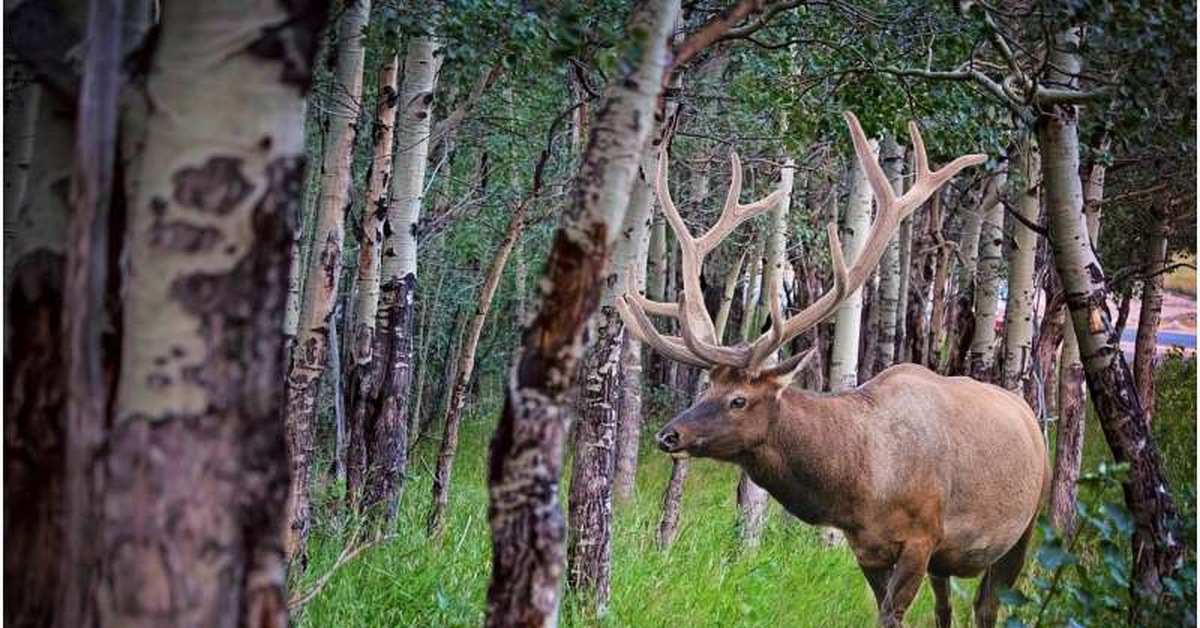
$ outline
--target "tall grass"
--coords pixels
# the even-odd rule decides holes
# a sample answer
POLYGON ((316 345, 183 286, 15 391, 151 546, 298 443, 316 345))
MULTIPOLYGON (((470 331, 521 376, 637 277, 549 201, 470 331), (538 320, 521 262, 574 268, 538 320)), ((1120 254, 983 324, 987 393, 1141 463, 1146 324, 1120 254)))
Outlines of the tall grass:
MULTIPOLYGON (((607 615, 601 620, 588 619, 569 594, 565 597, 560 624, 567 626, 805 626, 854 627, 874 625, 874 600, 847 547, 824 547, 817 530, 789 517, 774 503, 760 548, 742 550, 737 535, 734 499, 738 471, 731 465, 695 459, 683 500, 680 535, 672 548, 661 551, 654 543, 661 507, 661 495, 670 474, 670 460, 664 455, 644 450, 634 498, 617 506, 613 550, 612 594, 607 615)), ((485 470, 486 448, 495 417, 474 418, 465 424, 454 472, 451 506, 445 533, 432 541, 425 533, 434 445, 416 452, 393 537, 340 569, 324 590, 297 615, 302 627, 351 626, 479 626, 491 567, 485 470)), ((340 487, 318 487, 318 528, 311 537, 309 570, 293 588, 302 590, 327 571, 337 558, 356 525, 334 510, 340 487)), ((932 598, 926 585, 909 615, 911 626, 933 626, 932 598)), ((955 604, 963 622, 969 621, 969 587, 961 587, 955 604)))
MULTIPOLYGON (((563 604, 562 626, 787 626, 854 627, 874 625, 874 600, 847 547, 824 547, 816 530, 791 518, 772 502, 768 526, 759 549, 743 550, 738 542, 734 501, 737 471, 732 465, 694 459, 685 492, 680 535, 672 549, 661 550, 653 543, 671 461, 657 452, 643 450, 634 499, 616 507, 611 601, 608 614, 601 620, 587 618, 568 593, 563 604)), ((482 620, 491 562, 485 477, 486 449, 495 416, 471 416, 464 426, 454 473, 449 516, 444 534, 436 539, 427 538, 425 528, 436 443, 426 442, 411 460, 411 473, 391 537, 338 571, 323 591, 297 615, 298 625, 308 628, 332 626, 479 626, 482 620)), ((1185 494, 1195 473, 1195 361, 1173 358, 1160 373, 1159 410, 1154 427, 1177 495, 1185 494)), ((317 529, 310 542, 310 568, 293 587, 302 590, 330 569, 356 526, 334 507, 341 497, 339 486, 317 486, 317 529)), ((1089 470, 1110 457, 1094 416, 1089 412, 1084 467, 1089 470)), ((970 609, 976 581, 953 580, 956 625, 971 625, 970 609)), ((908 616, 910 627, 933 627, 932 595, 926 583, 908 616)), ((1039 572, 1031 565, 1017 587, 1028 586, 1028 576, 1039 572)), ((1195 516, 1194 503, 1183 503, 1184 516, 1195 516)))

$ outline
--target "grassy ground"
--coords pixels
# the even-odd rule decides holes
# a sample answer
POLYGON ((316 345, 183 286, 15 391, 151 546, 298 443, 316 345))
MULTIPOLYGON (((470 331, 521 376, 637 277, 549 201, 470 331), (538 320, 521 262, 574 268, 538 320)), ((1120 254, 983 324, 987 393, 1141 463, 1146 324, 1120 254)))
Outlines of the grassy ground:
MULTIPOLYGON (((793 626, 854 627, 874 625, 875 613, 872 597, 847 548, 824 548, 815 529, 788 518, 774 502, 762 546, 756 550, 742 551, 737 540, 734 501, 737 471, 732 465, 694 460, 685 492, 680 538, 669 552, 654 547, 662 493, 670 471, 669 458, 644 449, 635 499, 616 508, 610 614, 600 622, 584 620, 567 596, 561 623, 566 626, 793 626)), ((413 457, 410 478, 392 538, 339 570, 321 593, 297 616, 299 626, 479 626, 491 566, 484 471, 487 442, 495 416, 469 418, 461 436, 446 534, 430 541, 423 530, 429 502, 433 443, 428 443, 413 457)), ((1160 371, 1159 412, 1155 427, 1176 493, 1195 476, 1196 417, 1195 362, 1179 360, 1160 371)), ((339 499, 337 487, 318 488, 318 526, 310 546, 311 565, 298 590, 327 573, 345 544, 354 523, 340 519, 331 505, 339 499)), ((1090 469, 1110 456, 1094 416, 1089 412, 1084 467, 1090 469)), ((956 625, 971 625, 970 606, 975 580, 955 581, 954 586, 956 625)), ((926 583, 908 617, 910 627, 933 627, 932 596, 926 583)), ((1185 516, 1195 516, 1195 503, 1180 495, 1185 516)))
MULTIPOLYGON (((568 626, 803 626, 856 627, 874 624, 874 601, 847 548, 824 548, 815 529, 790 519, 774 503, 761 548, 748 551, 739 550, 733 502, 738 471, 730 465, 694 460, 685 493, 679 539, 670 551, 660 551, 654 543, 663 492, 671 466, 667 456, 644 450, 635 498, 616 508, 610 614, 601 622, 584 621, 567 597, 561 624, 568 626)), ((431 542, 423 531, 430 491, 430 468, 435 451, 418 452, 395 530, 396 537, 342 568, 299 618, 299 626, 478 626, 481 622, 490 567, 490 549, 486 515, 485 460, 491 420, 474 419, 465 426, 455 472, 450 515, 445 536, 431 542)), ((307 583, 321 576, 336 559, 352 523, 327 516, 312 540, 307 583)), ((909 616, 913 627, 933 626, 931 595, 926 585, 909 616)), ((969 583, 963 583, 956 604, 965 626, 969 618, 969 583)))

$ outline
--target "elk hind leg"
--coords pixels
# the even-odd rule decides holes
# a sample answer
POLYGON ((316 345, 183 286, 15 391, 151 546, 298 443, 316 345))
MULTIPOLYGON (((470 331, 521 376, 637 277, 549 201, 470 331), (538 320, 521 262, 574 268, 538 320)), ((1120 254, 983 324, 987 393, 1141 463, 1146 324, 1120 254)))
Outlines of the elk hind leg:
POLYGON ((935 598, 935 606, 936 624, 937 628, 950 628, 952 624, 952 608, 950 600, 950 589, 949 585, 950 581, 949 577, 940 577, 930 574, 929 578, 935 598))
POLYGON ((1032 535, 1034 525, 1032 521, 1022 536, 1014 546, 986 571, 978 590, 974 606, 974 617, 977 628, 994 628, 997 620, 997 612, 999 604, 998 590, 1000 586, 1011 587, 1017 579, 1023 566, 1027 547, 1032 535))
POLYGON ((915 598, 924 579, 935 543, 927 539, 913 539, 906 542, 893 568, 888 584, 887 592, 880 610, 879 625, 885 628, 897 628, 901 627, 909 607, 915 598))

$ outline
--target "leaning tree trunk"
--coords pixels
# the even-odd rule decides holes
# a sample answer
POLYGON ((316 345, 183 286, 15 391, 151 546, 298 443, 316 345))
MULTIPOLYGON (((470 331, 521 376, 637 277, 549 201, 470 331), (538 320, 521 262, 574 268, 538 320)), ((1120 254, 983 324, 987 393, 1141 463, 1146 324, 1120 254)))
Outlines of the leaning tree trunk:
POLYGON ((1163 276, 1167 258, 1169 235, 1169 217, 1163 209, 1155 208, 1147 240, 1146 251, 1146 276, 1142 281, 1141 304, 1135 343, 1133 371, 1138 397, 1142 400, 1147 423, 1152 422, 1155 404, 1155 384, 1153 374, 1157 350, 1157 332, 1160 320, 1163 300, 1163 276))
POLYGON ((979 381, 992 382, 995 376, 994 365, 996 337, 995 320, 1004 279, 1005 265, 1003 257, 1003 233, 1004 215, 1003 198, 1007 184, 1007 175, 1002 162, 1000 171, 993 177, 994 203, 982 209, 979 237, 979 251, 976 270, 973 332, 968 357, 967 371, 971 377, 979 381))
POLYGON ((427 522, 427 530, 431 536, 439 534, 442 530, 449 499, 451 474, 457 449, 459 427, 473 373, 479 341, 507 261, 523 229, 525 215, 540 187, 540 181, 535 181, 534 188, 513 210, 503 236, 487 270, 474 313, 468 323, 466 333, 456 360, 456 371, 443 422, 443 433, 433 477, 431 507, 427 522))
MULTIPOLYGON (((1078 339, 1072 326, 1065 326, 1059 361, 1057 388, 1057 401, 1058 421, 1050 506, 1051 522, 1061 530, 1070 530, 1074 528, 1079 479, 1081 471, 1085 435, 1086 403, 1084 368, 1081 359, 1078 339)), ((1082 189, 1083 207, 1088 237, 1094 251, 1099 239, 1105 167, 1098 162, 1094 162, 1088 170, 1087 182, 1082 189)))
POLYGON ((638 156, 642 154, 662 85, 668 39, 679 11, 679 0, 654 0, 635 4, 625 32, 643 31, 632 72, 609 83, 605 102, 597 114, 576 180, 575 193, 552 242, 537 313, 525 330, 508 381, 506 402, 489 451, 489 519, 492 535, 492 574, 485 623, 490 626, 554 626, 557 617, 564 553, 564 526, 557 499, 574 380, 586 346, 586 328, 598 305, 611 241, 617 238, 634 182, 638 156))
POLYGON ((320 199, 316 211, 316 228, 313 243, 317 248, 310 256, 295 340, 292 347, 286 381, 286 418, 291 478, 289 501, 290 526, 286 542, 288 559, 299 559, 301 567, 305 564, 304 549, 310 525, 311 479, 318 392, 321 379, 329 359, 329 332, 341 274, 345 215, 350 203, 350 168, 356 133, 364 54, 362 32, 369 16, 370 0, 351 0, 342 14, 339 28, 333 97, 324 110, 323 127, 327 129, 329 144, 323 156, 320 199))
MULTIPOLYGON (((893 235, 879 265, 880 282, 877 298, 877 307, 879 314, 878 340, 874 355, 867 358, 873 362, 872 374, 877 373, 891 365, 895 358, 897 328, 903 328, 900 290, 902 286, 907 289, 907 281, 902 282, 901 277, 909 272, 908 259, 901 260, 901 238, 893 235)), ((889 136, 884 143, 881 157, 883 169, 898 198, 903 194, 903 171, 905 150, 889 136)))
POLYGON ((374 121, 372 128, 372 159, 360 227, 355 299, 353 305, 351 343, 346 380, 349 393, 348 403, 346 457, 347 495, 350 505, 357 509, 366 468, 366 423, 383 368, 382 361, 373 359, 379 298, 380 263, 384 236, 383 223, 388 207, 388 193, 392 167, 394 129, 398 107, 397 83, 399 58, 390 54, 380 68, 374 121))
POLYGON ((436 54, 437 44, 432 37, 420 36, 408 41, 398 107, 395 167, 392 172, 390 196, 383 227, 385 238, 381 257, 379 299, 376 316, 375 344, 372 349, 372 361, 379 361, 379 370, 364 422, 367 455, 360 502, 362 511, 379 513, 385 521, 394 519, 407 464, 409 396, 411 392, 417 258, 416 228, 422 203, 435 89, 441 56, 436 54))
MULTIPOLYGON (((4 78, 4 115, 5 119, 3 149, 3 207, 9 208, 4 213, 3 241, 6 249, 13 252, 18 232, 20 209, 25 201, 37 133, 39 114, 42 108, 42 88, 26 70, 24 65, 15 60, 6 60, 4 78)), ((12 272, 15 256, 4 255, 4 285, 7 289, 12 286, 12 272)), ((48 102, 52 95, 46 94, 48 102)))
POLYGON ((282 5, 210 2, 166 4, 160 34, 124 132, 133 159, 126 180, 130 214, 120 373, 110 428, 86 464, 96 502, 88 539, 95 562, 82 621, 70 625, 121 626, 287 626, 284 537, 287 525, 288 467, 282 410, 284 367, 282 327, 288 275, 288 253, 304 170, 304 104, 316 27, 324 17, 323 6, 289 14, 282 5), (214 44, 214 28, 228 35, 214 44))
MULTIPOLYGON (((1004 338, 1001 356, 1001 385, 1007 389, 1028 396, 1033 355, 1033 347, 1035 280, 1035 267, 1038 245, 1038 233, 1013 219, 1011 229, 1011 242, 1008 259, 1008 296, 1005 312, 1004 338)), ((1040 214, 1040 157, 1035 139, 1029 134, 1022 138, 1016 163, 1017 171, 1011 186, 1017 215, 1032 224, 1038 223, 1040 214)))
MULTIPOLYGON (((850 294, 839 306, 835 318, 834 342, 830 370, 830 389, 834 392, 852 389, 857 386, 857 371, 858 349, 861 323, 862 295, 860 289, 850 294)), ((842 228, 843 255, 849 264, 856 259, 867 238, 871 221, 872 193, 863 167, 856 162, 851 169, 850 183, 851 191, 842 228)), ((878 151, 878 142, 870 141, 872 159, 876 158, 878 151)))
MULTIPOLYGON (((1069 105, 1055 105, 1045 108, 1036 122, 1043 159, 1043 179, 1046 186, 1049 235, 1055 262, 1061 278, 1094 407, 1115 461, 1130 464, 1130 473, 1123 486, 1126 504, 1134 515, 1135 527, 1132 536, 1133 576, 1130 582, 1137 599, 1162 592, 1162 578, 1174 573, 1183 548, 1172 532, 1177 510, 1131 374, 1119 346, 1119 339, 1111 337, 1105 278, 1087 234, 1079 175, 1078 109, 1069 105)), ((1081 67, 1078 53, 1079 29, 1071 28, 1059 34, 1052 56, 1052 80, 1070 85, 1081 67)))

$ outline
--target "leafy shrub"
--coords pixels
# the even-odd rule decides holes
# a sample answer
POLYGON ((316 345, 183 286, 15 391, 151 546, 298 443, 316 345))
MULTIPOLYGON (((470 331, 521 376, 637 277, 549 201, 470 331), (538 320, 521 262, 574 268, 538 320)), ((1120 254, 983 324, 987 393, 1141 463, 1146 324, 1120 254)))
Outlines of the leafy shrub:
MULTIPOLYGON (((1059 535, 1044 517, 1039 523, 1040 542, 1034 551, 1029 580, 1025 591, 1005 590, 1000 595, 1002 603, 1012 611, 1005 628, 1021 628, 1046 626, 1095 627, 1130 624, 1141 627, 1196 626, 1196 580, 1194 547, 1187 547, 1183 566, 1171 578, 1163 578, 1164 593, 1156 603, 1141 603, 1132 617, 1133 601, 1130 584, 1129 540, 1135 526, 1133 517, 1123 504, 1108 501, 1128 472, 1128 466, 1101 463, 1095 472, 1084 474, 1080 480, 1080 497, 1077 506, 1077 528, 1073 534, 1059 535)), ((1177 522, 1176 538, 1195 539, 1195 517, 1183 516, 1177 522)))

